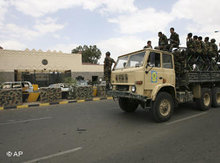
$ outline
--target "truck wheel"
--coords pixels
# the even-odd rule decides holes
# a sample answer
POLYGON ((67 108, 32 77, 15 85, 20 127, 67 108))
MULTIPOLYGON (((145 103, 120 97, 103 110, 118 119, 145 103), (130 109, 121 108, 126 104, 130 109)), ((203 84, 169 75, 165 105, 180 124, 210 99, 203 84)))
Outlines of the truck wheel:
POLYGON ((172 96, 168 93, 164 92, 160 92, 157 96, 155 101, 152 106, 151 111, 152 116, 155 121, 160 122, 164 122, 170 119, 173 113, 174 107, 174 102, 172 96))
POLYGON ((126 112, 133 112, 137 109, 138 105, 138 102, 135 100, 127 98, 119 98, 119 105, 122 110, 126 112))
POLYGON ((215 107, 219 107, 220 105, 220 88, 215 87, 215 88, 212 89, 212 106, 215 107))
POLYGON ((207 88, 202 88, 202 92, 201 97, 202 98, 196 99, 196 102, 200 110, 205 111, 210 109, 212 101, 211 90, 207 88))

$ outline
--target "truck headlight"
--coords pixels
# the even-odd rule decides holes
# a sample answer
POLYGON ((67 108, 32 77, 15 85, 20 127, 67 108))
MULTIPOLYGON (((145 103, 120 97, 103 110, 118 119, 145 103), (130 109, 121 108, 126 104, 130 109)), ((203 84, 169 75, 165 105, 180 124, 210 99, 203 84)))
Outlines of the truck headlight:
POLYGON ((134 93, 136 92, 136 86, 132 85, 134 86, 131 86, 131 90, 133 94, 134 93))

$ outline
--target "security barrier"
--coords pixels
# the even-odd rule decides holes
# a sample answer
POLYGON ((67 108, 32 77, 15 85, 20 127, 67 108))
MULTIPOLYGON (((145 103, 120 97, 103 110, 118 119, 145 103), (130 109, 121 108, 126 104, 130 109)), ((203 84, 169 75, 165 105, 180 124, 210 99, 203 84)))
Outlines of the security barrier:
POLYGON ((0 106, 9 107, 18 105, 22 104, 22 89, 16 88, 12 88, 14 89, 1 89, 0 92, 0 106))
MULTIPOLYGON (((4 108, 21 108, 25 106, 40 106, 44 104, 56 104, 63 103, 63 101, 59 102, 62 98, 62 93, 61 88, 55 88, 43 87, 38 90, 38 91, 30 93, 27 94, 28 95, 27 102, 34 102, 38 100, 41 102, 39 104, 35 104, 21 105, 27 100, 24 100, 24 95, 26 95, 25 91, 22 94, 22 89, 20 88, 6 89, 0 89, 0 111, 4 108)), ((70 86, 70 90, 67 97, 68 98, 70 102, 69 103, 80 101, 95 101, 105 99, 107 99, 105 86, 101 85, 95 86, 97 87, 93 87, 89 85, 90 86, 70 86), (96 94, 94 94, 94 88, 96 89, 96 94)))
POLYGON ((106 86, 98 85, 97 88, 97 96, 100 97, 105 97, 106 95, 106 86))
POLYGON ((87 99, 92 98, 93 89, 92 86, 73 86, 75 87, 71 87, 70 90, 69 94, 68 99, 87 99))
POLYGON ((57 101, 62 98, 61 88, 60 90, 60 88, 56 88, 42 87, 42 89, 41 87, 39 91, 40 93, 40 101, 43 102, 53 102, 57 101))

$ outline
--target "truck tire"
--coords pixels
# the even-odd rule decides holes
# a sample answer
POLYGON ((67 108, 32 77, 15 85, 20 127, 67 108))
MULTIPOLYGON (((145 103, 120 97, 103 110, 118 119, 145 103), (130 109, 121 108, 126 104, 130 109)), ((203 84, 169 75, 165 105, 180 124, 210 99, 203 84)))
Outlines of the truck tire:
POLYGON ((220 105, 220 88, 216 87, 212 89, 212 106, 215 107, 219 107, 220 105))
POLYGON ((139 104, 136 100, 131 99, 127 98, 119 98, 119 105, 122 110, 126 112, 135 112, 135 111, 137 108, 139 104))
POLYGON ((196 100, 197 105, 200 110, 205 111, 210 109, 212 102, 212 97, 211 90, 208 88, 202 88, 202 91, 201 98, 197 99, 196 100))
POLYGON ((172 97, 169 93, 165 92, 160 92, 157 96, 155 101, 152 106, 151 111, 152 118, 157 122, 164 122, 170 119, 173 113, 174 107, 174 102, 172 97))

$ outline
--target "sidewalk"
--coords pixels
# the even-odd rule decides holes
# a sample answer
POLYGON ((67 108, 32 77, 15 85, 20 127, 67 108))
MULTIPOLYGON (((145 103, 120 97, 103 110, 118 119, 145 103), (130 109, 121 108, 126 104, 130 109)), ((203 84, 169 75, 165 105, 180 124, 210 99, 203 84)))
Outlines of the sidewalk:
POLYGON ((39 107, 44 106, 55 105, 62 104, 75 103, 79 103, 89 101, 93 101, 106 100, 110 100, 114 98, 111 97, 96 97, 88 99, 74 100, 70 100, 62 99, 58 101, 54 102, 43 103, 39 102, 33 102, 25 103, 21 105, 6 107, 0 107, 0 110, 15 109, 19 109, 33 107, 39 107))

